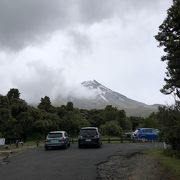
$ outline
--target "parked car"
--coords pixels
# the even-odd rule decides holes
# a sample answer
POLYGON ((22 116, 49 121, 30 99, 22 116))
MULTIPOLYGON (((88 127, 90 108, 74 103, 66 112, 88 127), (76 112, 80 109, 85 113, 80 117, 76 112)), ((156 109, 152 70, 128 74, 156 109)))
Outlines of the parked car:
POLYGON ((70 138, 68 136, 67 132, 63 131, 51 131, 53 132, 49 132, 46 138, 45 142, 45 146, 44 146, 46 150, 47 150, 57 147, 61 147, 65 149, 68 149, 66 148, 70 147, 70 138))
POLYGON ((132 138, 135 140, 140 140, 144 142, 145 141, 153 141, 158 139, 159 130, 158 129, 150 128, 138 128, 134 133, 133 131, 132 138))
POLYGON ((80 129, 80 131, 78 139, 78 147, 81 148, 85 146, 89 146, 92 145, 97 147, 101 147, 102 144, 101 135, 97 127, 84 127, 80 129))

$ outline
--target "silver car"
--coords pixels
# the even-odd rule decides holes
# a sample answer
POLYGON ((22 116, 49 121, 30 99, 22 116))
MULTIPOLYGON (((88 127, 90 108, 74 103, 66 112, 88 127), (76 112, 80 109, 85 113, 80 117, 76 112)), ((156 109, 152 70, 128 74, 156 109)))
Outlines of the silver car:
POLYGON ((62 131, 51 131, 53 132, 49 132, 46 138, 45 142, 45 146, 44 146, 46 150, 48 150, 54 148, 61 147, 65 149, 68 149, 66 148, 70 147, 70 139, 67 133, 68 132, 62 131))

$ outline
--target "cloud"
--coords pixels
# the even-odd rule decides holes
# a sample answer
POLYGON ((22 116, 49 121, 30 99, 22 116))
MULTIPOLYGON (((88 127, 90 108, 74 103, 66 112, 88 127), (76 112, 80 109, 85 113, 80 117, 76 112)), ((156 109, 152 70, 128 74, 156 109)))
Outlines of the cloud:
POLYGON ((79 84, 75 83, 68 84, 66 79, 63 74, 63 69, 55 68, 51 68, 46 65, 41 61, 40 60, 38 61, 34 61, 26 64, 27 69, 27 73, 23 73, 23 78, 20 78, 18 74, 13 78, 13 82, 19 89, 21 93, 23 99, 27 100, 28 103, 33 103, 37 104, 40 100, 41 98, 45 96, 49 96, 52 100, 54 100, 58 97, 60 97, 65 98, 69 96, 74 97, 81 97, 92 98, 96 95, 94 91, 89 91, 85 88, 79 84))
POLYGON ((2 50, 4 48, 12 50, 18 50, 32 43, 42 41, 51 33, 59 28, 65 27, 68 24, 72 24, 73 16, 69 18, 71 10, 73 13, 72 7, 75 8, 74 4, 72 0, 68 1, 64 1, 54 0, 51 2, 48 0, 33 0, 29 1, 19 0, 13 1, 1 0, 0 3, 0 46, 2 50))
MULTIPOLYGON (((20 0, 13 1, 1 0, 0 3, 0 51, 7 50, 15 51, 20 50, 25 47, 31 45, 38 43, 43 42, 48 39, 48 37, 52 35, 52 33, 60 29, 70 28, 81 24, 85 25, 89 25, 100 22, 113 16, 118 16, 123 19, 129 14, 130 15, 132 11, 137 12, 144 10, 147 11, 151 9, 156 9, 163 0, 158 1, 156 0, 126 0, 122 1, 116 0, 68 0, 54 0, 51 2, 48 0, 32 0, 28 1, 20 0)), ((78 38, 78 41, 83 39, 78 38)))
POLYGON ((92 44, 90 36, 87 34, 86 34, 84 30, 80 31, 81 30, 70 30, 68 34, 70 35, 71 40, 73 44, 73 45, 77 51, 78 52, 82 52, 87 50, 90 51, 92 47, 91 46, 92 44))
MULTIPOLYGON (((54 99, 59 95, 66 96, 70 95, 77 96, 90 96, 92 95, 76 84, 88 79, 96 79, 106 86, 127 96, 133 99, 148 103, 158 102, 160 92, 159 91, 163 83, 164 72, 165 68, 160 61, 160 57, 162 54, 157 47, 153 37, 158 30, 158 27, 165 17, 166 13, 166 9, 170 6, 172 0, 85 0, 54 0, 50 2, 49 0, 33 0, 29 1, 19 0, 14 1, 4 0, 0 0, 0 77, 2 77, 0 85, 0 93, 5 94, 11 88, 18 88, 25 99, 29 102, 35 102, 39 101, 41 97, 47 95, 54 99), (151 95, 153 90, 155 95, 151 95)), ((160 101, 162 102, 165 96, 163 96, 160 101)))

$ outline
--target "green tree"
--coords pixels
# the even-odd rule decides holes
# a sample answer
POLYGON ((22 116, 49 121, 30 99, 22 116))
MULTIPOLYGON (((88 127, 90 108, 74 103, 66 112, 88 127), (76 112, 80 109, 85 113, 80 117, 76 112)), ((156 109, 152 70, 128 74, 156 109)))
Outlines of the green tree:
POLYGON ((88 110, 90 111, 86 110, 86 111, 84 110, 83 109, 83 113, 86 119, 90 122, 91 126, 96 127, 101 127, 99 126, 105 123, 104 114, 104 110, 100 110, 94 109, 92 110, 88 110))
POLYGON ((167 142, 171 145, 172 145, 172 149, 180 151, 180 117, 180 113, 179 109, 180 107, 173 106, 167 107, 169 106, 165 106, 163 107, 159 107, 159 111, 156 115, 156 118, 158 118, 160 126, 161 134, 162 136, 165 140, 167 142))
POLYGON ((157 119, 148 117, 147 119, 146 117, 143 123, 143 127, 146 128, 158 128, 158 123, 157 119))
POLYGON ((73 103, 71 102, 67 102, 66 109, 69 111, 73 111, 74 109, 73 103))
POLYGON ((28 105, 27 104, 24 100, 20 99, 12 99, 11 101, 10 108, 9 106, 11 113, 11 115, 15 118, 22 112, 27 112, 28 105))
POLYGON ((133 131, 137 129, 139 126, 140 128, 143 123, 144 119, 145 118, 140 117, 132 116, 130 117, 129 118, 129 119, 132 124, 132 129, 133 131))
POLYGON ((100 126, 100 129, 103 135, 114 136, 122 136, 123 131, 122 129, 116 121, 110 121, 108 122, 107 122, 103 125, 100 126))
POLYGON ((60 126, 62 130, 66 130, 69 134, 74 136, 78 135, 79 131, 81 127, 85 127, 90 125, 89 123, 78 111, 74 112, 71 111, 67 113, 63 118, 60 123, 60 126))
POLYGON ((169 94, 174 93, 180 100, 180 1, 178 0, 173 0, 173 5, 169 8, 167 12, 167 16, 163 23, 159 26, 159 31, 155 38, 159 43, 159 47, 164 47, 164 52, 167 53, 163 56, 162 56, 161 60, 167 62, 167 67, 166 78, 164 79, 166 83, 161 90, 161 92, 165 94, 169 94))
POLYGON ((45 98, 41 98, 41 100, 38 106, 38 108, 47 112, 54 112, 55 111, 53 106, 51 105, 51 101, 49 97, 47 96, 43 97, 45 98))
POLYGON ((127 122, 126 124, 127 120, 126 119, 126 114, 124 110, 119 110, 118 113, 118 117, 117 121, 118 121, 120 126, 121 126, 122 129, 126 129, 127 122))
POLYGON ((117 121, 118 119, 118 109, 117 108, 112 106, 113 105, 107 105, 104 110, 104 117, 105 121, 117 121))
POLYGON ((11 88, 7 94, 7 96, 9 100, 14 99, 19 99, 20 95, 20 93, 18 89, 12 88, 12 90, 11 88))
POLYGON ((9 102, 7 96, 4 96, 0 95, 0 108, 9 108, 9 102))

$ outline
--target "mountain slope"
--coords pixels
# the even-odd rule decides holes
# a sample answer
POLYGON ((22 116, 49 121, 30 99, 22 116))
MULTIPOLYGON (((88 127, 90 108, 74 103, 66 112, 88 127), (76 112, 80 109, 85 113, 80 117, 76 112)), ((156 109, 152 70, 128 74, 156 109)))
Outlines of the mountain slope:
POLYGON ((130 99, 127 97, 117 92, 111 90, 101 84, 95 80, 91 81, 85 81, 80 84, 88 90, 88 91, 92 91, 93 94, 94 92, 94 96, 90 98, 89 97, 77 98, 70 96, 65 100, 63 101, 72 101, 74 104, 74 106, 79 108, 86 109, 100 109, 106 107, 106 105, 111 105, 116 107, 119 109, 124 109, 126 112, 128 116, 147 116, 153 112, 157 111, 157 105, 149 105, 130 99))

